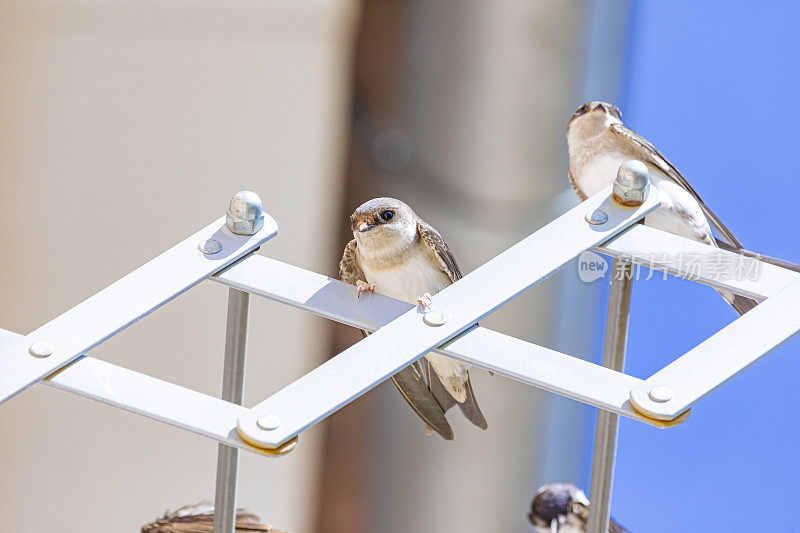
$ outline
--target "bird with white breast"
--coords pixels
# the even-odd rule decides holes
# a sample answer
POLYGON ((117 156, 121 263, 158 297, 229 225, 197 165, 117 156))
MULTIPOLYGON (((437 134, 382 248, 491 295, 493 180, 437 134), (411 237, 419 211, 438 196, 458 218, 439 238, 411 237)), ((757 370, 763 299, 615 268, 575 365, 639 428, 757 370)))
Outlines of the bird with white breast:
MULTIPOLYGON (((429 307, 431 296, 460 279, 462 275, 451 250, 438 231, 418 217, 412 209, 400 200, 384 197, 371 200, 358 207, 350 218, 354 238, 345 248, 340 265, 340 280, 358 286, 358 297, 366 291, 375 292, 410 303, 429 307)), ((469 376, 469 365, 436 353, 429 353, 423 358, 428 381, 424 380, 422 365, 415 363, 393 376, 392 380, 411 407, 425 422, 429 431, 434 430, 447 440, 453 439, 452 429, 443 414, 456 403, 466 417, 476 426, 486 429, 487 423, 476 401, 469 376)))
MULTIPOLYGON (((628 160, 638 160, 648 167, 652 184, 658 191, 661 207, 646 216, 644 223, 649 226, 710 245, 751 255, 756 255, 745 251, 741 243, 710 209, 674 165, 649 142, 623 125, 619 109, 612 104, 598 101, 590 101, 579 107, 568 122, 567 133, 569 156, 569 180, 579 198, 584 200, 612 183, 620 166, 628 160), (713 236, 712 227, 720 235, 718 240, 713 236)), ((722 295, 739 314, 743 314, 757 305, 755 300, 720 290, 722 295)), ((781 266, 794 267, 782 262, 781 266)))

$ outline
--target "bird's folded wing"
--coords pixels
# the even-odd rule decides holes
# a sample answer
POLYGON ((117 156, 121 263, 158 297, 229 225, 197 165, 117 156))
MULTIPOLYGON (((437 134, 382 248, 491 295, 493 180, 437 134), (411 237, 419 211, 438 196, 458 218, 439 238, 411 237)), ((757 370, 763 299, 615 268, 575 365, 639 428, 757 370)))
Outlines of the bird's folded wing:
MULTIPOLYGON (((448 440, 453 440, 453 431, 445 417, 445 411, 430 390, 423 376, 419 363, 416 362, 393 375, 391 379, 405 400, 418 416, 431 428, 448 440)), ((345 248, 341 262, 339 276, 342 281, 351 284, 356 284, 358 280, 367 281, 359 263, 357 255, 357 242, 352 239, 345 248)), ((362 334, 366 337, 368 333, 362 330, 362 334)))
POLYGON ((462 276, 461 272, 456 262, 454 255, 447 244, 435 228, 419 219, 417 228, 422 242, 428 246, 438 260, 442 271, 446 273, 452 282, 459 280, 462 276))
POLYGON ((770 257, 757 252, 755 252, 741 248, 732 247, 728 244, 718 239, 716 240, 718 247, 719 247, 725 250, 740 254, 746 257, 757 259, 783 268, 797 272, 800 272, 800 265, 781 259, 770 257))
POLYGON ((609 127, 612 132, 638 145, 646 152, 648 157, 645 163, 649 163, 659 168, 669 177, 689 192, 698 202, 713 228, 718 232, 724 242, 735 248, 743 248, 742 244, 701 199, 699 195, 671 162, 648 141, 620 123, 615 123, 609 127))
POLYGON ((342 258, 339 265, 339 279, 344 282, 356 286, 358 281, 362 281, 366 282, 366 277, 363 272, 358 261, 356 248, 358 243, 353 239, 345 247, 342 258))

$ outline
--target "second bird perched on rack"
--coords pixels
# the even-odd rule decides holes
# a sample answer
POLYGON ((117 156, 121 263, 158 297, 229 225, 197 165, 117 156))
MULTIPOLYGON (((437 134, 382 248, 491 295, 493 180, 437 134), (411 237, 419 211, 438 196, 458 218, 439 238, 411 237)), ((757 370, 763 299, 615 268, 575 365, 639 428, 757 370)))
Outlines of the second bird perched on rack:
MULTIPOLYGON (((340 280, 357 286, 359 296, 365 291, 377 291, 385 295, 414 304, 429 306, 429 297, 463 277, 451 250, 438 231, 418 217, 410 207, 399 200, 384 197, 371 200, 358 207, 351 217, 351 228, 355 237, 345 248, 340 265, 340 280)), ((416 362, 393 376, 392 380, 411 407, 426 423, 428 427, 450 441, 453 437, 452 429, 443 414, 456 403, 469 421, 485 430, 487 423, 477 403, 471 384, 467 364, 438 354, 430 353, 424 357, 428 384, 424 379, 420 363, 416 362)))
MULTIPOLYGON (((571 117, 567 129, 569 157, 569 179, 580 199, 584 200, 612 183, 621 164, 630 159, 638 160, 647 165, 654 186, 658 191, 662 206, 645 218, 645 224, 672 233, 707 244, 741 252, 744 247, 703 201, 697 193, 670 161, 645 139, 623 125, 619 109, 613 105, 605 102, 591 101, 580 106, 571 117), (721 240, 714 239, 712 227, 719 233, 721 240)), ((722 295, 740 315, 757 306, 757 301, 720 290, 722 295)))

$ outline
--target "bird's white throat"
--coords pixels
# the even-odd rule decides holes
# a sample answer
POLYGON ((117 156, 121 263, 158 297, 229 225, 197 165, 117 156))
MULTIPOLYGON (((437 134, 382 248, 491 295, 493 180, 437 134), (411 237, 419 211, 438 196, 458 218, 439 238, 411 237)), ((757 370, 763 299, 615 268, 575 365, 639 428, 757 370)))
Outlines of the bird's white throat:
POLYGON ((385 224, 364 232, 354 232, 362 265, 370 267, 376 270, 384 268, 390 268, 395 264, 404 261, 407 255, 418 247, 418 238, 416 230, 416 224, 411 225, 385 224))

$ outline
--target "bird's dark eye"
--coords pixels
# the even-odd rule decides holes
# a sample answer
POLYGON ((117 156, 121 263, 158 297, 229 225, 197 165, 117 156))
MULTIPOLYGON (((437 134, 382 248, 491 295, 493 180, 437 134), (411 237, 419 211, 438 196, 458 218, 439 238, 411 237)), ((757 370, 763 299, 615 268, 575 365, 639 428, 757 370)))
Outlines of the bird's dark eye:
POLYGON ((394 214, 394 212, 390 210, 382 211, 380 215, 383 220, 388 222, 389 221, 393 218, 394 214))

